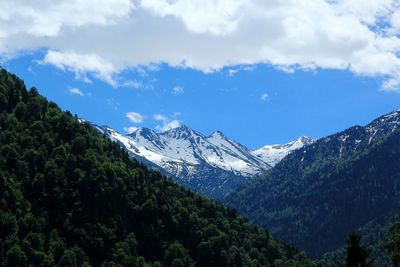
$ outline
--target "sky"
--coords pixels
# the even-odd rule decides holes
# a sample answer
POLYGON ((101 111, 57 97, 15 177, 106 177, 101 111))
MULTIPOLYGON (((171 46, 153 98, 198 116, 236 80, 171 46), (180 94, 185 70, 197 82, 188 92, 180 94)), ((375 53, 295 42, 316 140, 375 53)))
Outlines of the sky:
POLYGON ((252 149, 268 144, 285 143, 303 135, 318 138, 343 130, 354 125, 364 125, 381 115, 400 108, 400 2, 389 0, 371 1, 365 0, 168 0, 37 0, 0 0, 0 65, 21 77, 28 87, 35 86, 45 97, 82 118, 95 123, 107 125, 123 133, 128 133, 140 127, 147 127, 161 132, 184 124, 206 135, 216 130, 252 149))

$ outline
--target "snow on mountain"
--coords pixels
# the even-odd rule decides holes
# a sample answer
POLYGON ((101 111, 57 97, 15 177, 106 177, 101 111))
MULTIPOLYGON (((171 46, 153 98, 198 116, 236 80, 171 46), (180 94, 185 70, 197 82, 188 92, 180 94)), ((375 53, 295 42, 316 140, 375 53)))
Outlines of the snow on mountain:
POLYGON ((400 127, 400 109, 399 109, 381 117, 375 120, 368 125, 366 127, 366 131, 370 134, 369 143, 371 142, 373 138, 381 136, 383 134, 390 133, 394 131, 398 128, 400 127))
POLYGON ((250 153, 263 161, 272 167, 276 165, 280 161, 291 152, 302 147, 313 143, 313 139, 309 138, 310 137, 303 136, 289 143, 285 144, 281 144, 267 145, 259 149, 253 151, 250 153))
POLYGON ((312 142, 309 138, 303 137, 285 145, 266 146, 260 149, 252 151, 238 143, 229 139, 217 130, 209 136, 205 136, 198 132, 184 125, 161 133, 145 128, 140 128, 126 136, 109 127, 94 125, 98 130, 123 147, 134 157, 147 165, 151 162, 172 176, 179 182, 187 185, 193 189, 218 198, 236 186, 243 183, 249 178, 268 170, 290 152, 312 142))
POLYGON ((329 151, 334 154, 337 153, 341 158, 349 154, 367 147, 372 143, 381 138, 385 137, 389 134, 400 128, 400 110, 397 110, 390 113, 380 117, 376 119, 364 127, 362 126, 354 126, 342 132, 320 139, 320 141, 326 144, 329 144, 329 151))
POLYGON ((173 163, 195 165, 207 164, 240 175, 247 176, 251 176, 261 172, 267 170, 270 166, 261 160, 253 156, 248 149, 235 142, 228 139, 220 132, 215 132, 208 138, 184 125, 162 133, 157 133, 149 129, 141 128, 134 132, 128 135, 122 135, 111 129, 108 130, 112 138, 116 139, 122 143, 128 150, 153 162, 162 167, 168 167, 173 163))

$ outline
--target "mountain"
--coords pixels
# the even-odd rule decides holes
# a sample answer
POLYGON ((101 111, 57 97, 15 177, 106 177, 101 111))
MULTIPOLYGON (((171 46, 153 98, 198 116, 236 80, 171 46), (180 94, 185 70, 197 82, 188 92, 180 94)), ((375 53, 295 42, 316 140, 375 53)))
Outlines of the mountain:
POLYGON ((273 235, 305 250, 312 255, 318 257, 341 246, 350 232, 357 229, 365 229, 366 225, 373 225, 374 220, 379 218, 390 217, 400 208, 400 109, 373 121, 364 127, 360 126, 354 126, 342 132, 317 140, 313 143, 291 153, 265 174, 228 196, 226 202, 243 214, 249 217, 251 221, 271 231, 273 235))
POLYGON ((291 152, 304 146, 312 144, 314 140, 308 137, 304 136, 287 144, 283 144, 267 145, 259 149, 252 151, 251 154, 257 157, 268 164, 269 166, 273 167, 278 163, 291 152))
POLYGON ((273 266, 316 266, 303 253, 276 240, 267 233, 241 217, 234 211, 176 184, 159 173, 148 169, 133 159, 115 143, 106 138, 88 124, 79 120, 68 112, 62 112, 56 104, 39 95, 35 87, 28 91, 21 80, 1 68, 0 75, 0 266, 273 266))
POLYGON ((312 142, 310 138, 302 137, 286 145, 267 146, 256 151, 252 151, 238 143, 227 138, 223 133, 216 131, 209 136, 205 136, 198 132, 184 125, 161 133, 145 128, 140 128, 128 135, 122 135, 110 127, 93 124, 99 131, 118 143, 130 153, 130 155, 150 167, 156 169, 173 178, 178 182, 192 189, 217 199, 221 199, 228 193, 254 176, 266 171, 292 151, 312 142))

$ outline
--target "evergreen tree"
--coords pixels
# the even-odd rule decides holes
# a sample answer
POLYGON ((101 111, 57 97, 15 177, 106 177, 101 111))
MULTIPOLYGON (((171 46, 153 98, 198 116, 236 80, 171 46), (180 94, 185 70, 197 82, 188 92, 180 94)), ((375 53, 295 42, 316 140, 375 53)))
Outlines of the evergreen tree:
POLYGON ((338 266, 353 267, 370 267, 374 266, 373 264, 373 260, 369 259, 370 255, 370 251, 362 245, 361 240, 362 239, 361 235, 355 232, 352 232, 348 237, 346 241, 346 263, 347 264, 343 265, 338 264, 338 266))

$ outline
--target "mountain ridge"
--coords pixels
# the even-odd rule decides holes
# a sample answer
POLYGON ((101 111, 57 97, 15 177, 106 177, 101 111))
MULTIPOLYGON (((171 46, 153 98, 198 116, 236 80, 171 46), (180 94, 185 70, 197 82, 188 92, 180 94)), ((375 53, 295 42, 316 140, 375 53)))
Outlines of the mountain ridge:
POLYGON ((400 177, 399 165, 400 161, 400 110, 395 110, 372 121, 364 126, 354 126, 345 130, 317 140, 310 145, 306 146, 291 153, 263 176, 252 181, 227 197, 225 201, 259 225, 270 230, 272 234, 284 240, 305 250, 312 255, 317 257, 340 246, 349 232, 361 228, 370 221, 379 216, 384 216, 399 208, 400 195, 397 181, 400 177))
POLYGON ((256 156, 268 163, 272 167, 276 165, 281 160, 291 152, 304 146, 312 144, 314 140, 306 136, 302 136, 286 144, 279 144, 267 145, 260 148, 252 151, 251 153, 256 156))
POLYGON ((151 167, 156 167, 173 178, 178 182, 187 186, 194 190, 215 198, 221 199, 228 193, 253 177, 266 171, 288 154, 304 145, 312 144, 312 139, 307 137, 301 137, 286 145, 282 145, 282 150, 276 147, 274 151, 279 153, 264 153, 261 157, 251 150, 237 142, 228 138, 220 131, 215 131, 207 136, 184 125, 159 133, 148 128, 139 128, 133 132, 125 135, 107 126, 92 125, 101 132, 124 147, 134 157, 151 167))

